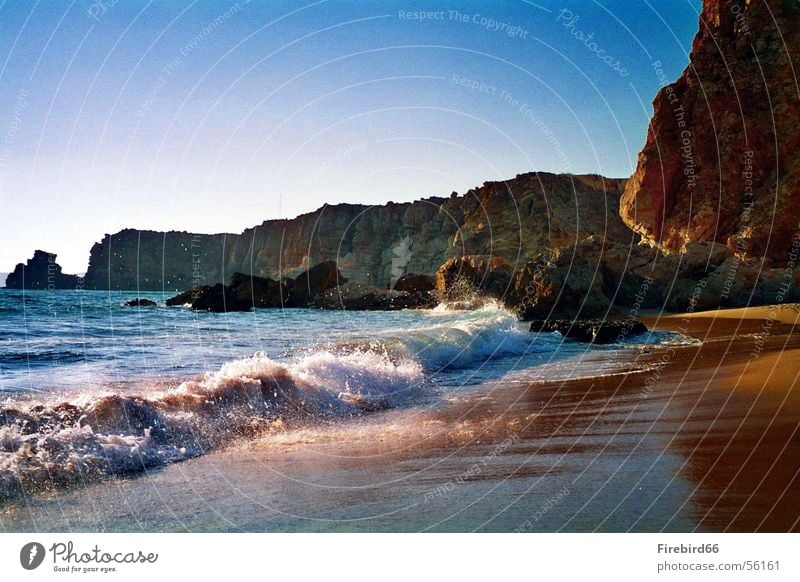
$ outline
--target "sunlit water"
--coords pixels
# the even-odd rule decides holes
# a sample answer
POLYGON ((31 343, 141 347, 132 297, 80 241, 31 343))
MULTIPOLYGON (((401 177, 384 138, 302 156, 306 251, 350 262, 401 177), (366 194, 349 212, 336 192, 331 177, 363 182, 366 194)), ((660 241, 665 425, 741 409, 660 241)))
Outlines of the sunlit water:
POLYGON ((677 340, 667 333, 634 338, 629 345, 594 347, 566 341, 557 333, 534 334, 510 312, 492 303, 470 312, 444 309, 391 312, 348 312, 295 309, 216 314, 163 305, 165 296, 152 293, 142 295, 160 303, 156 308, 124 307, 137 294, 63 291, 25 293, 4 289, 0 293, 0 390, 5 396, 0 415, 0 497, 9 501, 25 492, 83 484, 110 475, 129 474, 205 455, 242 439, 255 438, 284 420, 347 430, 347 424, 405 409, 441 409, 460 399, 478 396, 498 381, 541 380, 611 374, 624 368, 624 355, 648 343, 677 340))

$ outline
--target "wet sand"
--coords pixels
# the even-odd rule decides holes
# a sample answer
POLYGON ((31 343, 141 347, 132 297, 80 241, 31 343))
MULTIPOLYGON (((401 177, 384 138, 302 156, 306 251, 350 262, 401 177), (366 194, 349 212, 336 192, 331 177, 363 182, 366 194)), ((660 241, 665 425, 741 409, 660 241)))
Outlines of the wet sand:
MULTIPOLYGON (((800 313, 788 306, 664 316, 650 314, 646 323, 659 329, 680 331, 703 340, 701 345, 649 348, 631 352, 628 373, 558 382, 534 382, 509 378, 459 394, 459 398, 430 408, 390 411, 328 426, 278 425, 265 437, 134 478, 113 480, 64 493, 35 496, 0 510, 0 529, 7 531, 740 531, 797 531, 800 527, 800 392, 800 334, 795 332, 800 313)), ((606 357, 602 351, 593 351, 581 360, 606 357)))

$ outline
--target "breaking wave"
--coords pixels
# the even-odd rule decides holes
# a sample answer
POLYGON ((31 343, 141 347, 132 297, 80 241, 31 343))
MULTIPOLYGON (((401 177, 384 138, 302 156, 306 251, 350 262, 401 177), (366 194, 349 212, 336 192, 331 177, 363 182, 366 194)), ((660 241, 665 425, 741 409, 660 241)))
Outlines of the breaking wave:
POLYGON ((493 359, 555 349, 560 341, 544 339, 520 330, 513 315, 492 304, 471 312, 439 312, 427 320, 431 324, 403 330, 391 329, 371 334, 370 338, 323 346, 285 362, 275 361, 261 351, 251 357, 229 361, 218 370, 170 388, 129 393, 89 392, 70 399, 8 402, 0 408, 0 500, 33 491, 84 483, 106 476, 132 473, 195 457, 239 439, 260 434, 285 418, 324 421, 416 403, 431 395, 430 377, 485 363, 493 359))

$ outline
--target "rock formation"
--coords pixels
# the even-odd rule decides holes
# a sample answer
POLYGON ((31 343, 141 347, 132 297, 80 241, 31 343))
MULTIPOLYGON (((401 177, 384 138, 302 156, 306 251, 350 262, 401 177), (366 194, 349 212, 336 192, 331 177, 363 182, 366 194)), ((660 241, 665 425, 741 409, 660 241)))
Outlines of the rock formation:
POLYGON ((292 304, 296 306, 303 307, 310 305, 313 298, 326 291, 336 288, 340 285, 348 281, 340 272, 335 261, 328 260, 316 265, 299 275, 294 281, 294 287, 291 299, 292 304))
POLYGON ((683 253, 665 255, 656 249, 589 237, 575 246, 561 248, 539 255, 516 271, 513 288, 505 303, 516 306, 523 320, 625 317, 636 317, 642 309, 655 308, 679 312, 800 301, 800 236, 792 242, 786 267, 766 269, 759 259, 739 259, 723 244, 712 242, 687 243, 683 253))
POLYGON ((517 309, 525 319, 634 317, 642 309, 696 310, 761 303, 782 303, 800 299, 800 227, 796 210, 800 205, 800 87, 795 77, 800 67, 800 4, 795 0, 705 0, 687 70, 671 85, 656 61, 652 69, 664 85, 654 100, 654 113, 634 175, 626 182, 590 175, 523 174, 507 181, 489 182, 462 195, 377 206, 344 204, 328 206, 290 220, 272 220, 238 234, 203 235, 127 230, 106 237, 92 249, 85 286, 96 289, 188 290, 167 304, 191 303, 196 309, 224 310, 287 306, 357 309, 386 309, 430 305, 440 297, 472 304, 468 297, 477 293, 494 297, 517 309))
POLYGON ((564 247, 543 253, 517 271, 514 284, 514 302, 518 305, 522 319, 575 318, 604 318, 612 311, 613 294, 608 287, 609 281, 606 271, 609 264, 606 253, 614 243, 595 238, 591 238, 573 247, 564 247))
POLYGON ((556 331, 565 337, 587 343, 601 344, 618 343, 622 342, 629 338, 648 332, 646 325, 637 319, 617 320, 586 320, 574 321, 570 319, 566 320, 550 320, 535 320, 531 322, 530 331, 535 332, 551 332, 556 331))
POLYGON ((260 308, 281 307, 291 302, 296 283, 292 278, 285 278, 280 281, 238 273, 234 273, 230 279, 229 286, 232 292, 232 297, 236 302, 247 306, 247 309, 254 307, 260 308))
POLYGON ((433 276, 409 273, 399 278, 392 287, 393 290, 400 292, 405 292, 414 293, 420 291, 433 291, 436 287, 436 282, 433 276))
POLYGON ((87 289, 110 290, 177 291, 222 282, 235 272, 249 270, 236 268, 226 269, 224 275, 221 268, 229 240, 238 240, 239 235, 196 235, 186 232, 160 232, 125 229, 113 235, 106 235, 103 240, 92 247, 85 282, 87 289))
MULTIPOLYGON (((654 100, 654 113, 635 173, 627 182, 620 203, 620 214, 625 223, 642 237, 642 245, 609 236, 592 236, 540 253, 516 270, 512 298, 524 319, 565 318, 601 318, 635 314, 646 308, 689 311, 756 304, 789 302, 800 299, 800 227, 796 210, 800 203, 800 97, 795 74, 800 68, 800 6, 797 2, 729 0, 705 0, 688 67, 674 84, 665 84, 654 100)), ((653 74, 664 76, 657 62, 653 74)))
POLYGON ((247 299, 243 299, 236 294, 236 289, 232 286, 219 283, 209 286, 204 286, 191 292, 190 302, 192 309, 200 311, 208 311, 220 313, 242 311, 250 311, 253 307, 253 303, 247 299))
POLYGON ((129 307, 155 307, 158 305, 155 301, 144 298, 138 298, 125 302, 122 306, 129 307))
POLYGON ((353 310, 390 311, 406 309, 430 309, 439 304, 439 295, 430 290, 400 291, 395 289, 385 290, 354 284, 348 284, 330 290, 314 297, 311 303, 315 307, 334 310, 353 310))
POLYGON ((514 270, 505 258, 485 255, 469 255, 450 259, 438 269, 435 278, 437 291, 441 297, 447 301, 467 301, 476 293, 484 296, 499 299, 510 304, 517 304, 510 295, 514 270))
POLYGON ((5 283, 6 288, 15 289, 35 290, 76 289, 81 285, 81 278, 76 275, 63 274, 61 266, 56 262, 57 255, 36 249, 32 258, 28 260, 26 264, 19 263, 11 274, 7 276, 5 283))
POLYGON ((220 283, 195 287, 165 301, 167 306, 178 306, 189 305, 195 310, 218 312, 248 311, 253 308, 300 307, 316 306, 314 299, 346 282, 334 261, 325 261, 302 273, 295 279, 286 278, 277 280, 239 273, 234 273, 226 286, 220 283))
MULTIPOLYGON (((799 231, 797 209, 800 205, 800 90, 797 79, 800 68, 800 3, 786 0, 705 0, 688 66, 677 81, 663 87, 654 100, 654 113, 634 175, 629 179, 619 206, 623 220, 649 244, 668 252, 684 251, 689 242, 718 242, 726 245, 741 258, 766 258, 775 266, 785 266, 795 232, 799 231)), ((664 77, 658 63, 653 64, 654 74, 664 77)))
POLYGON ((370 206, 346 204, 328 206, 290 220, 269 220, 240 234, 201 235, 188 233, 127 230, 106 237, 92 248, 86 280, 87 289, 181 290, 227 281, 235 271, 276 280, 297 275, 311 266, 326 261, 336 261, 344 277, 353 283, 385 289, 408 272, 432 276, 445 260, 464 255, 489 255, 504 258, 513 268, 548 248, 573 244, 592 234, 626 242, 633 235, 620 220, 618 202, 625 182, 591 175, 579 176, 530 173, 503 182, 489 182, 460 196, 455 193, 448 198, 429 198, 410 203, 370 206))

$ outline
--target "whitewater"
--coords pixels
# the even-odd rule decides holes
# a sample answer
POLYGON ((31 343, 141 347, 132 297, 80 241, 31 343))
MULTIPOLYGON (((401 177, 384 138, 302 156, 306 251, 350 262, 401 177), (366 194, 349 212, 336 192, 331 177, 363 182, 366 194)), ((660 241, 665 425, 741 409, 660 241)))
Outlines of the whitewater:
POLYGON ((0 503, 23 494, 85 484, 110 476, 128 475, 196 457, 269 432, 272 426, 346 426, 351 419, 398 409, 438 408, 463 395, 505 379, 531 381, 626 372, 624 359, 617 357, 647 344, 677 340, 657 333, 614 346, 596 347, 564 340, 558 333, 530 333, 514 314, 492 302, 471 310, 445 308, 391 312, 347 312, 304 309, 254 311, 247 313, 217 314, 163 307, 164 295, 147 294, 160 303, 158 308, 124 307, 135 293, 75 292, 65 291, 30 293, 2 289, 0 303, 0 503))

